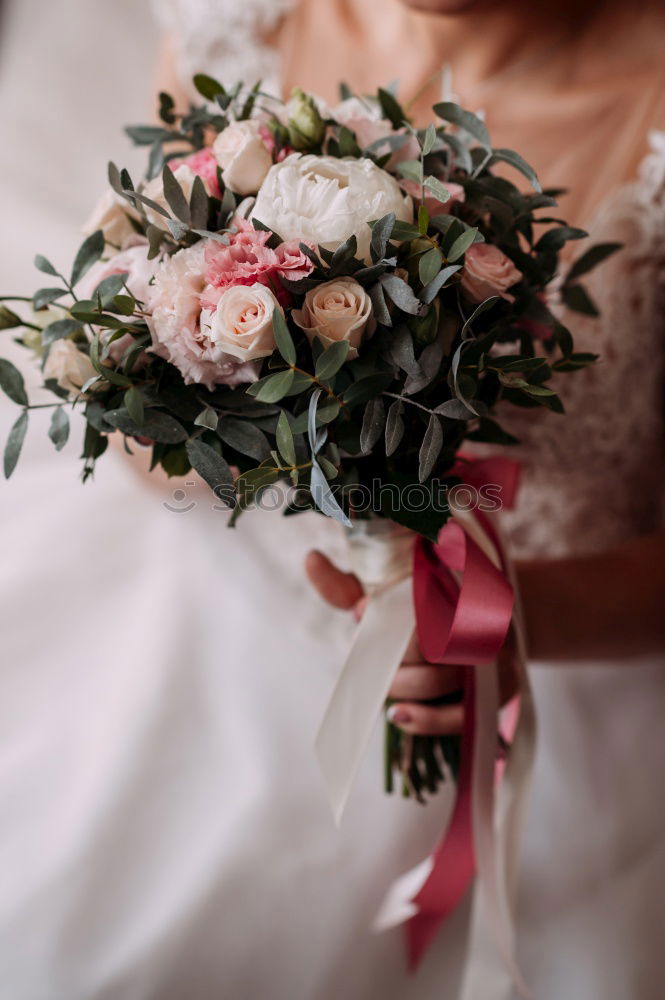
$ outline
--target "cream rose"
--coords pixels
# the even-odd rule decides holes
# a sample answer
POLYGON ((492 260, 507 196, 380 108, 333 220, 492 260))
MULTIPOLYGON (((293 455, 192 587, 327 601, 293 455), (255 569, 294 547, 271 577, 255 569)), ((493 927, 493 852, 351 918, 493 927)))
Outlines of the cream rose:
MULTIPOLYGON (((160 175, 151 180, 144 188, 141 193, 165 209, 171 217, 172 213, 165 198, 162 176, 160 175)), ((197 174, 187 164, 181 164, 172 172, 179 184, 187 201, 189 201, 197 174)), ((168 231, 167 219, 159 213, 146 206, 146 216, 151 223, 164 231, 168 231)), ((204 178, 201 178, 207 193, 210 194, 209 186, 204 178)))
POLYGON ((44 366, 43 373, 45 380, 55 380, 60 387, 69 392, 71 400, 79 397, 81 387, 91 378, 97 374, 88 356, 79 350, 71 340, 65 339, 59 339, 53 343, 44 366))
POLYGON ((510 295, 507 290, 521 279, 522 275, 509 258, 497 247, 488 243, 475 243, 467 250, 464 259, 464 267, 461 274, 461 286, 468 298, 475 302, 479 302, 497 294, 508 301, 514 301, 514 296, 510 295))
POLYGON ((368 222, 392 212, 402 221, 413 221, 413 208, 411 199, 403 193, 395 179, 367 158, 361 159, 292 154, 280 163, 273 165, 259 191, 251 216, 276 232, 285 240, 299 240, 333 250, 352 235, 356 236, 358 245, 357 256, 370 263, 369 251, 371 232, 368 222))
POLYGON ((348 359, 357 357, 360 344, 364 336, 371 336, 376 326, 372 311, 371 299, 363 287, 351 277, 343 277, 320 285, 307 293, 301 310, 294 310, 292 314, 295 322, 302 328, 311 344, 316 336, 326 348, 335 342, 348 341, 350 345, 348 359))
POLYGON ((215 311, 201 310, 201 328, 214 346, 242 362, 249 362, 268 357, 276 347, 272 323, 275 310, 282 311, 273 293, 264 284, 256 283, 249 286, 236 285, 228 288, 222 293, 215 311))
POLYGON ((252 120, 247 120, 232 123, 218 135, 213 145, 213 152, 222 171, 222 178, 225 185, 237 194, 244 195, 255 194, 259 189, 272 165, 272 157, 261 137, 259 122, 252 120))
POLYGON ((131 222, 131 218, 138 220, 138 214, 127 201, 109 188, 103 195, 82 227, 82 234, 87 236, 101 229, 107 243, 118 249, 123 249, 128 240, 135 235, 136 231, 131 222))

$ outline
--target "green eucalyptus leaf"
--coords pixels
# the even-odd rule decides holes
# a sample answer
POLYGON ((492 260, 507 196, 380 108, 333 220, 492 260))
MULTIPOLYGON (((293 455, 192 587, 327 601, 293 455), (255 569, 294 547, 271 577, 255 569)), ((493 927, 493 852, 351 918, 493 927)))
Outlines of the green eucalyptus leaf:
POLYGON ((386 455, 389 457, 396 451, 404 435, 405 429, 404 421, 402 416, 404 409, 404 405, 401 400, 395 400, 391 405, 388 411, 385 432, 385 445, 386 455))
POLYGON ((4 452, 4 474, 6 479, 10 478, 16 466, 23 446, 28 424, 28 410, 23 410, 15 422, 10 430, 4 452))
POLYGON ((262 402, 269 403, 277 402, 287 395, 292 386, 295 374, 292 368, 269 376, 267 376, 249 386, 246 391, 250 395, 262 402))
POLYGON ((22 318, 7 307, 3 305, 0 305, 0 330, 11 329, 22 326, 23 322, 22 318))
POLYGON ((216 429, 219 437, 223 442, 241 454, 252 458, 259 462, 265 461, 271 452, 268 440, 261 429, 248 420, 224 415, 219 421, 216 429))
POLYGON ((362 427, 360 437, 360 443, 362 454, 370 454, 381 435, 384 429, 386 420, 385 407, 381 397, 377 397, 369 400, 365 408, 362 427))
POLYGON ((608 242, 594 245, 574 262, 566 278, 566 283, 569 283, 589 272, 610 256, 622 248, 623 244, 616 242, 608 242))
POLYGON ((450 194, 448 190, 440 180, 434 176, 428 176, 425 180, 424 185, 427 190, 440 202, 444 203, 450 200, 450 194))
POLYGON ((286 413, 282 411, 279 417, 276 432, 276 441, 279 452, 285 463, 289 466, 295 466, 296 462, 296 455, 294 437, 286 413))
POLYGON ((464 255, 471 245, 475 242, 478 231, 475 227, 468 229, 455 239, 452 245, 446 254, 448 261, 452 263, 464 255))
POLYGON ((380 276, 379 282, 382 288, 392 300, 394 304, 403 311, 411 315, 418 315, 421 309, 421 302, 415 295, 409 284, 401 278, 393 274, 380 276))
POLYGON ((403 109, 392 93, 388 89, 379 88, 378 93, 378 98, 384 117, 388 119, 396 130, 398 129, 408 120, 403 109))
POLYGON ((210 487, 218 498, 222 500, 223 492, 232 490, 234 483, 233 474, 229 465, 217 451, 209 445, 199 439, 189 439, 186 444, 187 456, 193 468, 210 487))
POLYGON ((33 296, 33 306, 35 310, 40 310, 65 295, 67 291, 65 288, 43 288, 35 292, 33 296))
POLYGON ((397 242, 407 242, 420 237, 420 231, 418 226, 401 220, 397 220, 393 228, 391 239, 397 242))
POLYGON ((275 308, 272 318, 272 323, 276 346, 280 354, 286 363, 292 366, 296 361, 296 350, 294 342, 286 321, 284 313, 281 308, 275 308))
POLYGON ((396 220, 395 213, 391 212, 371 224, 372 231, 371 248, 372 260, 377 261, 382 260, 386 256, 388 241, 390 240, 396 220))
POLYGON ((436 115, 443 120, 455 125, 462 129, 474 138, 488 153, 491 149, 491 140, 487 128, 482 120, 476 115, 463 109, 454 102, 442 102, 435 105, 433 109, 436 115))
POLYGON ((444 441, 443 431, 440 419, 437 415, 433 413, 430 418, 426 432, 422 442, 419 454, 419 479, 421 483, 428 479, 441 452, 444 441))
POLYGON ((193 78, 193 83, 198 93, 207 100, 212 101, 219 95, 224 95, 226 92, 222 84, 212 77, 203 73, 198 73, 193 78))
POLYGON ((422 185, 423 181, 423 168, 421 160, 408 160, 398 163, 396 168, 398 173, 407 180, 410 180, 422 185))
POLYGON ((216 432, 219 422, 219 417, 216 411, 210 407, 206 406, 198 415, 194 420, 194 424, 216 432))
POLYGON ((369 399, 383 392, 390 384, 393 380, 392 374, 386 373, 376 373, 360 379, 356 382, 352 383, 344 392, 342 397, 346 407, 350 408, 365 402, 369 399))
POLYGON ((72 269, 70 283, 73 287, 79 281, 94 263, 99 260, 103 253, 105 248, 105 239, 102 230, 97 230, 85 239, 81 245, 76 255, 72 269))
POLYGON ((168 204, 176 218, 189 228, 191 221, 191 215, 189 204, 172 168, 167 164, 163 167, 162 176, 164 195, 168 204))
POLYGON ((542 193, 542 187, 534 170, 521 155, 512 150, 504 148, 494 148, 488 164, 490 166, 497 162, 504 162, 512 166, 526 177, 530 182, 532 186, 538 193, 542 193))
POLYGON ((568 309, 586 315, 597 317, 599 314, 599 310, 584 287, 579 284, 569 284, 562 287, 561 292, 561 296, 562 300, 568 309))
POLYGON ((330 517, 346 526, 351 527, 352 523, 338 503, 318 462, 313 460, 311 472, 310 487, 312 498, 317 508, 323 512, 326 516, 330 517))
POLYGON ((28 406, 28 399, 22 374, 13 363, 5 359, 0 359, 0 387, 9 398, 18 405, 23 406, 28 406))
POLYGON ((431 304, 451 277, 460 270, 462 265, 450 265, 440 270, 436 275, 423 289, 420 296, 421 300, 427 304, 431 304))
POLYGON ((140 427, 144 426, 145 414, 143 398, 138 388, 134 386, 132 386, 126 390, 123 400, 124 405, 130 417, 135 424, 140 427))
POLYGON ((208 223, 209 203, 209 199, 201 176, 196 176, 193 183, 189 204, 190 218, 190 224, 193 229, 205 229, 208 223))
POLYGON ((348 341, 339 341, 333 343, 321 354, 316 363, 315 368, 315 377, 320 380, 327 380, 334 377, 347 359, 349 352, 350 346, 348 341))
POLYGON ((44 256, 40 254, 37 254, 34 259, 34 266, 42 272, 54 276, 59 277, 59 274, 51 262, 44 256))
POLYGON ((422 156, 425 157, 431 152, 436 142, 437 136, 436 126, 433 124, 428 124, 422 144, 422 156))
POLYGON ((69 437, 70 425, 68 416, 62 406, 58 406, 53 411, 48 433, 49 437, 53 443, 58 452, 65 446, 69 437))
POLYGON ((146 437, 159 443, 170 444, 176 444, 186 441, 188 436, 183 426, 173 417, 169 414, 152 409, 146 411, 143 423, 139 425, 132 418, 126 408, 107 411, 104 415, 104 420, 111 426, 130 436, 146 437))
POLYGON ((443 260, 440 250, 437 248, 433 248, 422 255, 419 261, 419 276, 421 283, 425 286, 429 285, 437 275, 441 269, 443 260))
POLYGON ((546 252, 557 252, 562 249, 566 242, 585 238, 589 234, 584 230, 567 226, 560 226, 551 229, 544 233, 534 248, 537 253, 546 252))

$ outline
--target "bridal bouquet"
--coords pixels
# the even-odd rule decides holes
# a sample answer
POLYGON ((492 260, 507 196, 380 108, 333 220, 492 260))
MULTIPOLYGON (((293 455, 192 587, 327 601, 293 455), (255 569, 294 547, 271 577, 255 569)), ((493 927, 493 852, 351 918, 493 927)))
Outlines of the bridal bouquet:
MULTIPOLYGON (((110 163, 108 186, 70 270, 37 255, 34 263, 47 279, 29 300, 6 296, 0 310, 0 328, 18 330, 18 341, 33 352, 54 400, 49 436, 58 450, 69 438, 68 408, 84 414, 83 479, 89 478, 113 434, 121 435, 128 451, 138 444, 152 449, 152 466, 181 477, 193 468, 231 511, 231 523, 280 480, 285 484, 285 514, 313 508, 348 525, 389 521, 435 544, 451 512, 449 492, 464 479, 458 455, 464 441, 512 444, 499 419, 505 406, 563 408, 550 379, 593 363, 594 355, 575 352, 572 335, 552 308, 551 285, 564 244, 587 234, 551 216, 556 192, 543 192, 531 167, 514 151, 493 148, 484 121, 453 103, 437 103, 430 126, 416 130, 391 90, 363 99, 343 90, 341 103, 332 110, 299 90, 286 107, 255 88, 228 88, 202 74, 193 81, 204 100, 181 115, 168 94, 160 94, 160 124, 128 128, 131 139, 149 149, 146 175, 139 181, 110 163), (503 175, 511 168, 532 186, 527 194, 503 175)), ((394 763, 402 767, 407 791, 434 790, 442 777, 440 747, 454 766, 455 741, 422 740, 405 752, 395 729, 388 744, 388 781, 394 763)), ((21 374, 8 360, 0 360, 0 386, 20 409, 4 452, 4 473, 9 478, 18 460, 32 407, 21 374)), ((596 310, 579 279, 615 247, 594 246, 576 262, 557 294, 567 307, 589 314, 596 310)))

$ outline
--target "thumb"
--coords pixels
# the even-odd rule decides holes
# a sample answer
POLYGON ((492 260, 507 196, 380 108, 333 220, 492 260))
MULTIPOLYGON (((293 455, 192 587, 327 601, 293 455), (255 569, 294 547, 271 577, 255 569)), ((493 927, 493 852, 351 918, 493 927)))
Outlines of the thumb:
POLYGON ((314 550, 308 553, 305 562, 305 567, 308 578, 321 597, 328 603, 337 608, 348 610, 354 607, 364 595, 362 587, 357 577, 352 573, 341 572, 322 552, 314 550))

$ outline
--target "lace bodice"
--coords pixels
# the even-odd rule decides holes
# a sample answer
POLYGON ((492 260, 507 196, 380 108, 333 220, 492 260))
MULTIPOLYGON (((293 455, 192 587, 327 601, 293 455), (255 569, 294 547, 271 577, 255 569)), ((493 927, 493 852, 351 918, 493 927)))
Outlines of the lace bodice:
MULTIPOLYGON (((543 409, 505 408, 502 423, 522 441, 509 452, 523 463, 523 478, 517 510, 502 515, 514 555, 533 556, 600 551, 632 536, 657 530, 665 521, 665 133, 650 134, 651 151, 643 161, 635 180, 612 193, 590 228, 592 242, 620 241, 625 247, 588 278, 587 287, 602 310, 601 319, 588 319, 577 314, 562 317, 574 331, 577 350, 598 353, 602 360, 593 368, 560 377, 559 391, 568 413, 564 418, 543 409)), ((185 83, 197 71, 208 72, 224 82, 263 79, 265 89, 280 94, 279 56, 264 39, 298 0, 152 0, 158 15, 178 43, 178 69, 185 83), (210 29, 222 25, 223 33, 210 29)))
POLYGON ((199 72, 207 73, 224 83, 234 84, 240 79, 252 84, 261 79, 263 90, 276 96, 281 94, 279 54, 266 40, 282 19, 294 6, 297 0, 199 0, 152 0, 153 10, 162 27, 172 35, 176 46, 177 72, 184 86, 189 88, 192 76, 199 72))

